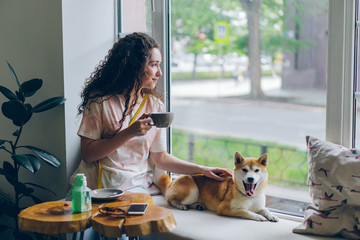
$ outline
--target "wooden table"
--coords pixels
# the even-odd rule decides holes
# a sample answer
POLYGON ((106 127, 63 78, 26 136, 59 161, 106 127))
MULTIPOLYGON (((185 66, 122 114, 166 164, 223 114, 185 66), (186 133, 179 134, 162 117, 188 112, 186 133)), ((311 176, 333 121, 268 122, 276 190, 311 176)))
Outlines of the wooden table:
POLYGON ((72 210, 72 202, 68 201, 54 201, 52 202, 46 202, 29 207, 19 213, 18 218, 18 222, 20 230, 35 232, 45 234, 62 234, 76 232, 81 232, 90 227, 91 223, 90 221, 92 214, 99 210, 95 208, 88 212, 74 214, 72 210))
POLYGON ((153 201, 151 196, 147 194, 137 193, 126 193, 119 197, 118 201, 104 204, 100 207, 119 207, 126 210, 130 203, 150 203, 145 214, 140 216, 130 216, 126 217, 126 220, 107 216, 99 212, 93 215, 91 222, 94 230, 105 236, 114 238, 121 237, 122 233, 130 237, 143 236, 152 233, 158 233, 171 231, 177 226, 171 210, 153 205, 153 201))
POLYGON ((83 213, 72 213, 72 201, 61 201, 47 202, 35 205, 25 209, 18 216, 20 230, 35 232, 45 234, 64 234, 69 233, 82 232, 91 226, 98 232, 103 235, 109 237, 121 237, 122 233, 132 237, 146 235, 150 233, 171 231, 175 228, 176 223, 171 210, 153 205, 152 197, 148 194, 140 193, 125 192, 124 194, 112 202, 93 202, 91 211, 83 213), (99 208, 106 206, 109 207, 124 207, 125 210, 130 203, 149 203, 149 206, 145 214, 140 216, 127 216, 126 220, 103 215, 99 212, 99 208))

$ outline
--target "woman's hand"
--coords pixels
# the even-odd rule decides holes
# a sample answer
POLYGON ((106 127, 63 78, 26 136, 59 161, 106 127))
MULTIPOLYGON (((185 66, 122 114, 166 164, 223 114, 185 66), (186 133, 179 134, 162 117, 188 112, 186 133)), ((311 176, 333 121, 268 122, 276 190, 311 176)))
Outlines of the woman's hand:
POLYGON ((96 140, 81 136, 81 151, 82 157, 85 162, 91 162, 99 160, 104 158, 124 144, 132 138, 138 136, 145 136, 152 126, 148 124, 152 122, 150 118, 146 118, 150 114, 144 114, 130 126, 120 131, 113 136, 96 140))
POLYGON ((149 124, 153 121, 149 118, 146 117, 150 115, 145 113, 143 115, 130 126, 128 128, 129 131, 132 136, 143 136, 147 134, 147 132, 153 127, 149 124))
POLYGON ((232 176, 233 174, 231 170, 222 168, 210 167, 204 167, 203 170, 203 174, 208 177, 219 181, 223 181, 224 179, 220 176, 224 175, 227 175, 232 176))

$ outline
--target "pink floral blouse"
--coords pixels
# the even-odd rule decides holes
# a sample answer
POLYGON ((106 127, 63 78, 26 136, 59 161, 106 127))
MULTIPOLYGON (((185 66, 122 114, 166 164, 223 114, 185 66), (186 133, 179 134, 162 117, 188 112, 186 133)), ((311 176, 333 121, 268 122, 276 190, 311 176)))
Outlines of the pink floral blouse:
MULTIPOLYGON (((134 137, 119 148, 101 160, 103 169, 102 176, 102 188, 119 188, 125 190, 134 187, 147 187, 151 180, 148 175, 149 169, 149 162, 148 160, 149 152, 161 152, 166 151, 165 129, 159 129, 153 126, 145 136, 134 137)), ((108 99, 105 97, 100 98, 95 102, 90 103, 88 108, 85 109, 81 123, 78 131, 78 135, 97 140, 112 136, 113 134, 120 126, 119 122, 122 118, 122 114, 125 108, 124 104, 126 99, 121 95, 115 95, 108 99)), ((143 113, 160 112, 164 111, 164 104, 158 99, 153 96, 149 96, 145 104, 136 118, 141 118, 143 113)), ((134 107, 133 113, 127 116, 123 124, 122 129, 127 128, 129 124, 140 104, 134 107)))

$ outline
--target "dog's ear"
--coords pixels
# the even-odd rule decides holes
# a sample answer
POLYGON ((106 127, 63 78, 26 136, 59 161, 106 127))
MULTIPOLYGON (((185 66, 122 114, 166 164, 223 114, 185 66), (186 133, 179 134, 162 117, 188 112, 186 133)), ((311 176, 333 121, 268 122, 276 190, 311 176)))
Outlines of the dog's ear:
POLYGON ((236 152, 234 157, 235 163, 235 165, 239 164, 244 161, 244 159, 242 155, 238 152, 236 152))
POLYGON ((260 164, 266 167, 267 167, 268 161, 268 154, 266 153, 262 155, 261 155, 258 160, 260 164))

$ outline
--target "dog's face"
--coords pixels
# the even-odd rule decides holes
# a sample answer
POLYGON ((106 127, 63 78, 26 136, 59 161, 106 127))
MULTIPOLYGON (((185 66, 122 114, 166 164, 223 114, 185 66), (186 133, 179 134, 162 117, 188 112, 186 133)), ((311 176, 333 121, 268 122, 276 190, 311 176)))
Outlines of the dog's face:
POLYGON ((254 195, 256 191, 262 189, 266 186, 268 175, 266 167, 268 162, 268 156, 266 153, 258 158, 244 158, 240 153, 236 152, 235 157, 234 181, 238 190, 239 190, 244 194, 250 197, 254 195))

